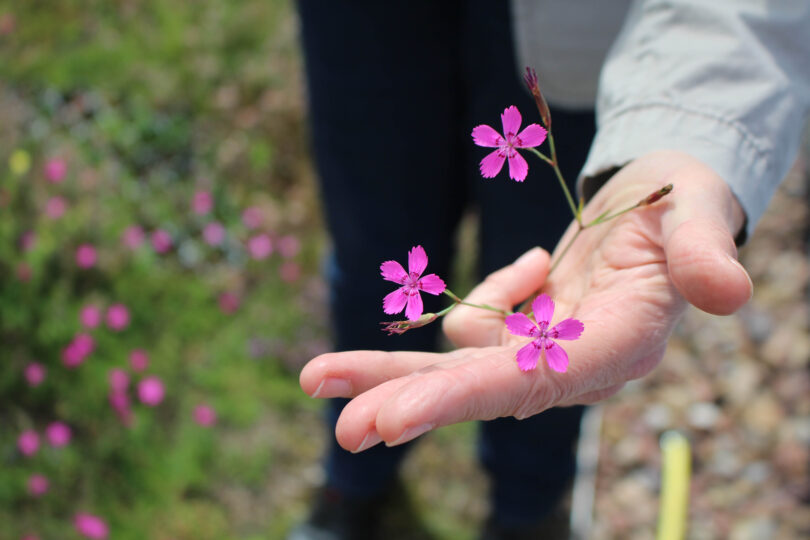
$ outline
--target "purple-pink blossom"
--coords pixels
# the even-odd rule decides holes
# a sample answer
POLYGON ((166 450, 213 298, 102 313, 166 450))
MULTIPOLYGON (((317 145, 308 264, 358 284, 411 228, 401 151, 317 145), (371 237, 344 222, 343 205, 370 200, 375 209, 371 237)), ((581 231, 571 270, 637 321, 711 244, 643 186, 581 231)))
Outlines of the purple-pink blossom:
POLYGON ((283 258, 291 258, 296 256, 300 250, 300 241, 296 236, 290 235, 284 235, 278 241, 278 251, 283 258))
POLYGON ((95 540, 104 540, 108 539, 109 529, 105 521, 99 517, 88 513, 80 513, 75 515, 74 520, 74 526, 77 532, 90 539, 95 540))
POLYGON ((31 250, 36 242, 37 237, 35 231, 29 230, 23 233, 20 237, 20 247, 23 252, 26 252, 31 250))
POLYGON ((31 362, 24 368, 24 376, 29 386, 36 387, 44 381, 47 371, 45 367, 41 363, 35 362, 31 362))
POLYGON ((123 245, 129 249, 134 250, 141 246, 145 239, 145 234, 143 228, 137 225, 132 225, 127 227, 122 234, 121 239, 123 245))
POLYGON ((43 495, 48 491, 49 483, 48 478, 41 474, 33 474, 28 478, 27 485, 29 494, 35 497, 39 497, 43 495))
POLYGON ((392 260, 383 262, 380 267, 382 277, 386 280, 398 283, 401 287, 385 296, 383 303, 384 312, 388 314, 400 313, 404 308, 406 317, 412 321, 419 319, 423 311, 423 302, 419 292, 423 291, 433 295, 441 294, 446 288, 444 281, 435 274, 422 275, 427 266, 428 260, 425 249, 419 244, 411 249, 408 256, 408 272, 397 262, 392 260))
POLYGON ((62 217, 67 207, 67 202, 62 196, 55 196, 47 199, 45 206, 45 213, 48 218, 55 219, 62 217))
POLYGON ((171 235, 166 231, 162 229, 157 229, 151 233, 151 243, 156 253, 163 254, 167 252, 171 249, 173 244, 171 235))
POLYGON ((273 252, 273 246, 271 238, 266 234, 262 233, 249 238, 247 246, 249 254, 253 259, 262 260, 268 257, 273 252))
POLYGON ((208 191, 198 191, 193 194, 191 205, 193 212, 199 215, 207 214, 213 207, 213 199, 212 194, 208 191))
POLYGON ((129 374, 124 370, 120 368, 112 368, 108 374, 108 380, 110 387, 113 392, 120 393, 125 392, 129 386, 130 380, 129 374))
POLYGON ((145 350, 140 349, 136 349, 130 352, 129 359, 131 369, 136 372, 141 372, 147 369, 149 363, 149 359, 148 355, 145 350))
POLYGON ((44 169, 44 173, 47 180, 53 183, 60 183, 65 177, 67 170, 66 162, 60 158, 52 158, 46 162, 44 169))
POLYGON ((242 213, 242 220, 245 227, 249 229, 255 229, 261 226, 263 219, 261 210, 257 207, 247 207, 242 213))
POLYGON ((520 349, 517 353, 516 357, 519 368, 523 371, 529 371, 536 368, 539 358, 543 355, 551 369, 558 372, 565 372, 569 362, 567 352, 554 340, 575 340, 579 338, 584 329, 583 323, 573 318, 568 318, 549 328, 555 308, 554 301, 546 294, 542 294, 533 301, 532 307, 536 323, 531 321, 524 313, 516 313, 506 317, 505 322, 507 328, 513 335, 530 337, 534 340, 520 349))
POLYGON ((81 244, 77 249, 75 255, 76 264, 81 268, 86 269, 93 267, 96 263, 97 259, 97 253, 95 247, 90 244, 81 244))
POLYGON ((82 333, 75 336, 73 340, 63 349, 62 354, 63 364, 69 368, 74 368, 80 365, 85 360, 87 356, 93 352, 95 345, 95 340, 88 334, 82 333))
POLYGON ((110 306, 107 311, 106 316, 106 323, 108 327, 114 331, 120 331, 124 329, 129 325, 130 319, 130 314, 128 309, 125 305, 118 303, 110 306))
POLYGON ((130 425, 132 421, 132 413, 129 395, 125 392, 118 392, 114 390, 111 390, 108 397, 111 406, 114 410, 122 423, 126 426, 130 425))
POLYGON ((66 446, 70 441, 72 436, 72 432, 69 426, 63 422, 59 421, 56 421, 51 423, 46 427, 45 436, 51 446, 58 448, 66 446))
POLYGON ((149 406, 155 406, 162 402, 165 394, 165 389, 163 383, 159 377, 155 376, 149 376, 140 381, 137 388, 138 397, 141 402, 149 406))
POLYGON ((219 295, 218 300, 218 304, 221 311, 226 314, 231 314, 235 312, 239 307, 241 303, 240 297, 236 294, 232 292, 224 292, 219 295))
POLYGON ((480 163, 480 172, 484 178, 493 178, 501 171, 504 162, 508 160, 510 178, 519 182, 525 181, 528 171, 528 164, 516 149, 536 147, 543 143, 547 135, 546 129, 537 124, 531 124, 518 133, 522 120, 520 113, 514 105, 506 108, 501 116, 504 135, 502 135, 489 125, 480 125, 475 127, 471 133, 475 144, 484 147, 498 148, 486 156, 480 163))
POLYGON ((81 308, 79 318, 81 323, 85 328, 92 329, 98 327, 101 322, 102 316, 101 309, 92 304, 87 304, 81 308))
POLYGON ((286 261, 279 267, 279 275, 284 282, 291 283, 297 281, 301 275, 301 268, 296 262, 292 261, 286 261))
POLYGON ((206 427, 212 426, 216 421, 216 413, 213 408, 205 404, 198 404, 193 411, 193 417, 195 422, 199 425, 206 427))
POLYGON ((24 430, 19 436, 17 442, 17 446, 20 452, 25 456, 31 456, 38 451, 40 444, 39 436, 35 430, 24 430))
POLYGON ((217 246, 221 244, 225 237, 225 228, 220 222, 212 222, 205 225, 202 232, 203 239, 209 246, 217 246))

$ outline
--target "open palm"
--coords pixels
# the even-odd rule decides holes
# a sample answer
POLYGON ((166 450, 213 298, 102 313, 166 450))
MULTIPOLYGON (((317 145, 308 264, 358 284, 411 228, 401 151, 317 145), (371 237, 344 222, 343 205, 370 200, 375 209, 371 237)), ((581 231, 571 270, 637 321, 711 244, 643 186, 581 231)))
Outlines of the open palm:
MULTIPOLYGON (((627 381, 645 375, 661 360, 669 335, 688 302, 711 313, 730 314, 751 298, 751 281, 737 261, 732 235, 744 221, 741 209, 723 181, 706 166, 688 156, 672 152, 658 152, 632 162, 613 177, 584 210, 585 222, 607 210, 624 209, 669 182, 676 186, 672 194, 664 200, 583 232, 548 280, 549 256, 539 248, 529 251, 516 262, 492 274, 469 295, 469 302, 489 304, 507 310, 542 291, 553 297, 556 307, 552 324, 571 316, 583 321, 585 329, 578 341, 559 341, 571 359, 566 373, 556 373, 541 359, 536 371, 520 372, 514 356, 530 339, 509 334, 499 314, 460 305, 444 321, 445 334, 460 348, 449 353, 354 351, 321 355, 306 365, 300 376, 302 389, 315 397, 354 397, 343 411, 336 427, 337 440, 346 450, 362 451, 382 441, 390 445, 403 443, 431 429, 456 422, 510 416, 525 418, 553 406, 595 402, 616 393, 627 381)), ((564 246, 577 230, 573 224, 558 246, 564 246)))

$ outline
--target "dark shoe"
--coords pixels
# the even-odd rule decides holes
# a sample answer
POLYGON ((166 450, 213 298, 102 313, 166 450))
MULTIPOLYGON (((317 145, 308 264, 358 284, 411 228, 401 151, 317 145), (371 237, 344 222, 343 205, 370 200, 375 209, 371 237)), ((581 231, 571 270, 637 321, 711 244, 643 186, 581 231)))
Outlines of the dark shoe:
POLYGON ((522 527, 508 527, 500 526, 491 519, 487 521, 478 540, 568 540, 570 536, 569 514, 562 510, 557 510, 536 524, 522 527))

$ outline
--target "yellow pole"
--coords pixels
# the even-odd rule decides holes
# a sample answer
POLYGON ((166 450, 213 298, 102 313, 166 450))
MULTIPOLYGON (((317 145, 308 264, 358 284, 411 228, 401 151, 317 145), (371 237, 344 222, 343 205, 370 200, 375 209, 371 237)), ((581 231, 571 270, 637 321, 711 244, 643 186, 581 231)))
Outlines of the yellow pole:
POLYGON ((689 502, 689 491, 691 468, 690 446, 687 438, 677 431, 668 431, 663 434, 660 441, 662 452, 662 480, 657 540, 684 540, 686 536, 689 502))

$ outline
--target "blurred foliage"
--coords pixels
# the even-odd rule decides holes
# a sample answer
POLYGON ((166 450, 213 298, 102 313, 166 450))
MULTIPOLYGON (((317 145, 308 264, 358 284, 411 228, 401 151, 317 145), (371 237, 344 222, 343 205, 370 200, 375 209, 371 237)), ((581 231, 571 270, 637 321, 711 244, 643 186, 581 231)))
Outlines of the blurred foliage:
POLYGON ((240 505, 227 495, 234 487, 268 493, 270 470, 294 447, 318 447, 317 436, 295 426, 298 415, 317 416, 316 407, 298 389, 296 372, 301 362, 323 349, 322 286, 316 276, 322 237, 302 126, 302 95, 291 7, 287 1, 29 0, 0 3, 0 537, 78 538, 71 521, 78 511, 105 518, 114 539, 259 538, 280 530, 279 519, 258 511, 239 517, 240 505), (128 307, 132 322, 120 332, 109 328, 81 329, 79 310, 90 303, 103 309, 118 302, 128 307), (109 371, 115 367, 128 371, 133 422, 124 424, 109 403, 109 371), (64 348, 82 331, 92 335, 96 350, 72 370, 63 364, 64 348), (153 408, 140 403, 134 388, 144 376, 159 376, 166 388, 165 400, 153 408), (65 448, 52 448, 42 437, 46 425, 56 420, 68 423, 74 436, 65 448), (195 424, 191 412, 200 402, 212 405, 219 417, 213 429, 195 424), (28 428, 40 433, 41 448, 27 457, 17 449, 17 437, 28 428), (265 233, 276 248, 268 258, 250 257, 249 238, 265 233), (78 268, 74 253, 80 244, 94 245, 99 257, 93 268, 78 268), (25 482, 36 472, 49 478, 49 492, 38 498, 28 494, 25 482), (150 246, 150 233, 159 229, 171 234, 173 249, 161 255, 150 246), (34 388, 25 382, 24 368, 37 361, 48 369, 44 382, 34 388), (215 220, 225 226, 224 242, 210 246, 202 237, 203 227, 215 220), (192 212, 191 199, 200 190, 212 193, 213 209, 204 213, 192 212), (134 249, 122 244, 122 234, 134 225, 146 233, 145 243, 134 249), (128 358, 133 349, 145 349, 150 359, 145 373, 131 369, 128 358), (53 159, 66 164, 64 180, 50 182, 44 168, 53 159), (254 229, 243 222, 242 213, 248 206, 259 210, 262 223, 254 229), (63 215, 47 210, 57 196, 65 207, 63 215), (238 300, 238 307, 220 305, 224 293, 238 300), (286 417, 289 428, 272 422, 286 417))

